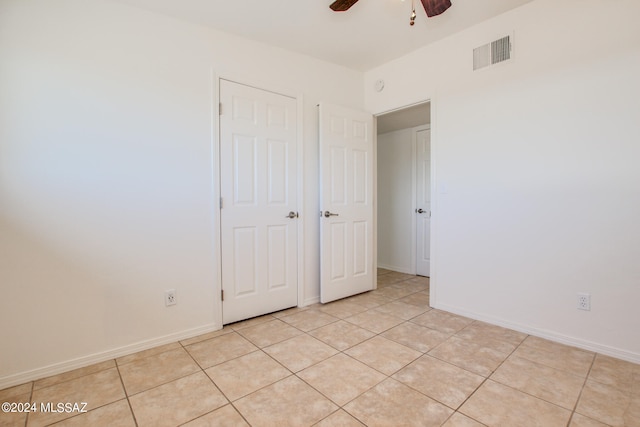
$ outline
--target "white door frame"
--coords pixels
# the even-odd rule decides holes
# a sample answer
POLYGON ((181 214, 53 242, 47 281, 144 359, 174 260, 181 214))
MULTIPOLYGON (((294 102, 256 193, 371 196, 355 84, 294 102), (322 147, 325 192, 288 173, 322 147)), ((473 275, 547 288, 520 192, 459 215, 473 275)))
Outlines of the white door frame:
MULTIPOLYGON (((431 261, 430 282, 430 294, 433 295, 435 276, 435 264, 434 260, 436 255, 434 232, 437 218, 436 175, 436 156, 434 131, 435 103, 435 97, 430 97, 416 102, 380 112, 374 115, 375 136, 374 149, 376 160, 374 164, 374 173, 375 191, 374 195, 376 202, 380 202, 377 198, 377 118, 382 115, 403 110, 408 108, 427 103, 430 103, 431 119, 429 125, 431 137, 431 209, 430 252, 431 261)), ((417 254, 416 247, 417 241, 415 219, 411 224, 412 233, 411 248, 411 272, 416 275, 416 258, 417 254)), ((417 207, 416 194, 416 172, 415 156, 413 157, 411 174, 412 178, 411 190, 412 198, 411 209, 413 213, 417 207)), ((415 131, 412 134, 412 153, 415 154, 416 146, 415 131)), ((377 233, 377 207, 374 212, 375 226, 375 233, 377 233)), ((377 245, 374 254, 377 267, 377 245)))
POLYGON ((296 163, 298 188, 297 187, 297 197, 299 218, 296 222, 297 230, 297 305, 302 307, 304 300, 304 251, 306 215, 304 204, 304 172, 303 116, 303 98, 302 94, 268 83, 233 76, 213 74, 212 79, 212 128, 211 133, 212 137, 211 148, 212 170, 212 201, 214 205, 213 232, 213 242, 215 250, 216 281, 214 285, 214 322, 218 329, 223 328, 223 317, 221 295, 222 288, 221 217, 221 210, 219 201, 221 196, 220 149, 220 80, 225 80, 290 97, 296 99, 297 119, 296 141, 297 153, 296 163))

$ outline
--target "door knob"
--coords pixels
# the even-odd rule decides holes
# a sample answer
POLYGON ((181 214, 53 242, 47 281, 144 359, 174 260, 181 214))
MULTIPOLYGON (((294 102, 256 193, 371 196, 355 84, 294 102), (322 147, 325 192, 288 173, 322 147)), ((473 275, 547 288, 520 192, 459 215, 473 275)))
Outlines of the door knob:
POLYGON ((328 218, 331 216, 339 216, 339 214, 328 212, 330 211, 325 211, 324 214, 325 217, 328 218))
POLYGON ((298 217, 298 213, 293 211, 290 211, 288 215, 284 218, 292 218, 290 219, 296 218, 298 217))
POLYGON ((417 213, 421 214, 427 212, 425 211, 421 208, 420 209, 416 209, 416 213, 417 213))

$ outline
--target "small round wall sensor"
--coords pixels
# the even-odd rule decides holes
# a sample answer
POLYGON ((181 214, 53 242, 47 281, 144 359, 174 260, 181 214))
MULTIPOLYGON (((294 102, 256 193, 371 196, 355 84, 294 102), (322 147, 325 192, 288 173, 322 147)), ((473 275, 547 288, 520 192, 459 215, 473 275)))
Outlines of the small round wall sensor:
POLYGON ((380 79, 375 82, 374 87, 377 92, 381 92, 384 88, 385 84, 384 80, 380 79))

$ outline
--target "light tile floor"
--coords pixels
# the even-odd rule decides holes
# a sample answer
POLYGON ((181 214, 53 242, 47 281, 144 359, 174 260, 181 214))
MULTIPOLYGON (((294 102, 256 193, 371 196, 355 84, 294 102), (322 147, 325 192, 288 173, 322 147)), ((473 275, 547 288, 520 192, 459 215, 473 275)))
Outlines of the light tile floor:
POLYGON ((520 426, 640 426, 640 366, 429 308, 429 279, 380 269, 377 290, 329 304, 290 309, 227 326, 222 330, 0 391, 0 402, 87 402, 89 412, 81 414, 51 413, 12 414, 0 413, 0 426, 290 426, 520 426))

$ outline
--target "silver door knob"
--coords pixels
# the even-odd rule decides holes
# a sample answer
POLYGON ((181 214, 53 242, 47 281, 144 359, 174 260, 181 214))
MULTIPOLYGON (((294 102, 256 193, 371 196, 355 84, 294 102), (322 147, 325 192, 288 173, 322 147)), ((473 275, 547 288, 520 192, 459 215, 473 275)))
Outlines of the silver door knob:
POLYGON ((328 212, 330 211, 325 211, 324 214, 325 217, 328 218, 331 216, 339 216, 339 214, 328 212))
POLYGON ((416 209, 416 213, 417 213, 421 214, 427 212, 421 208, 420 209, 416 209))
POLYGON ((284 218, 292 218, 290 219, 296 218, 298 217, 298 213, 293 211, 290 211, 288 215, 284 218))

